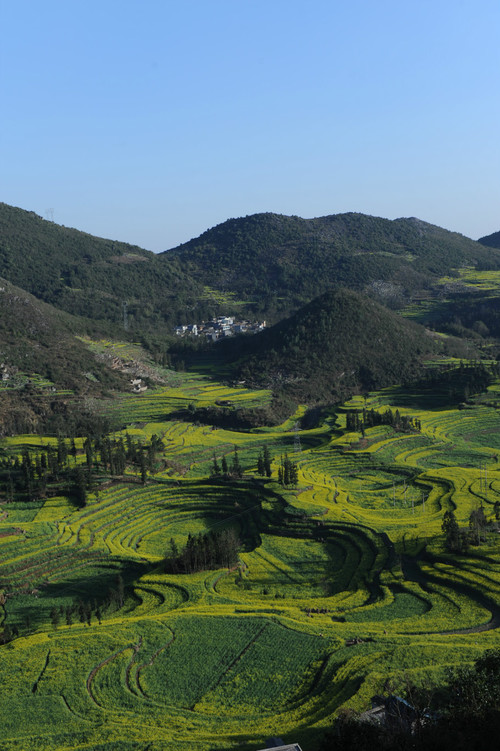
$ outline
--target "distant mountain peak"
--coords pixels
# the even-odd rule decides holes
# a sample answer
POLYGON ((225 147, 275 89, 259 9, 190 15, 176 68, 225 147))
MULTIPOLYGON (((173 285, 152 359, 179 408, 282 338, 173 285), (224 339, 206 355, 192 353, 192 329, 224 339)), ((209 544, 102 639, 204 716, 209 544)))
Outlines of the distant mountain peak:
POLYGON ((480 238, 477 242, 487 247, 496 248, 500 249, 500 231, 498 231, 486 236, 480 238))

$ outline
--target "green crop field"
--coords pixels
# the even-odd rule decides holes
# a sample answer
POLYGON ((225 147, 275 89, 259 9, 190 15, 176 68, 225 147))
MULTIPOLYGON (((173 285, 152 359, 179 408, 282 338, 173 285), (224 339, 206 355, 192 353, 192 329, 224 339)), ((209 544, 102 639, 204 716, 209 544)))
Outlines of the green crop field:
MULTIPOLYGON (((313 429, 297 429, 305 404, 282 425, 239 432, 197 424, 179 416, 178 411, 230 402, 232 408, 267 405, 271 393, 222 385, 205 376, 158 370, 158 380, 148 391, 105 403, 102 409, 116 419, 112 441, 134 441, 146 448, 156 441, 155 455, 145 471, 128 461, 123 472, 112 474, 97 452, 85 504, 77 504, 58 481, 44 495, 27 500, 19 491, 0 494, 0 623, 3 633, 0 697, 4 721, 1 746, 6 751, 40 749, 148 749, 159 750, 260 749, 271 734, 313 751, 341 708, 365 709, 390 678, 397 682, 403 673, 417 681, 440 683, 448 667, 473 661, 487 648, 500 647, 500 541, 498 515, 500 499, 500 418, 496 408, 499 383, 464 408, 430 409, 417 392, 408 401, 397 387, 350 400, 313 429), (172 556, 197 535, 232 533, 240 539, 237 562, 216 569, 203 564, 189 574, 172 556), (448 552, 441 527, 444 512, 452 510, 463 532, 479 508, 487 519, 479 540, 460 554, 448 552), (419 421, 419 427, 402 431, 387 423, 359 430, 347 429, 349 412, 371 409, 381 414, 388 408, 419 421), (297 484, 281 485, 278 475, 285 455, 297 466, 297 484), (214 462, 232 464, 237 454, 241 472, 214 473, 214 462), (271 476, 258 475, 259 456, 268 450, 271 476)), ((24 435, 0 440, 0 458, 13 464, 61 449, 61 438, 24 435)), ((70 468, 87 468, 84 439, 66 440, 70 468)), ((95 344, 103 356, 133 359, 136 345, 95 344)), ((481 280, 464 275, 465 282, 479 284, 481 280)))

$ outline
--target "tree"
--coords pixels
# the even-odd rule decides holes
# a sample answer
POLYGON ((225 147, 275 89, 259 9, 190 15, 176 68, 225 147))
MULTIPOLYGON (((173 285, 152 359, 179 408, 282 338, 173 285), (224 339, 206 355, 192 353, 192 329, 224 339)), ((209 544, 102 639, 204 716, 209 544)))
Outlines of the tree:
POLYGON ((214 453, 213 457, 212 472, 212 476, 216 477, 220 476, 221 472, 221 470, 216 457, 215 452, 214 453))
POLYGON ((147 477, 146 463, 143 449, 141 446, 138 453, 140 470, 141 474, 141 481, 143 485, 146 483, 147 477))
POLYGON ((263 458, 265 473, 268 478, 270 478, 272 474, 271 464, 271 460, 269 450, 267 445, 264 445, 263 450, 263 458))
POLYGON ((290 460, 287 454, 285 454, 285 458, 281 457, 281 463, 278 472, 278 480, 282 486, 287 487, 291 485, 296 486, 298 482, 298 469, 296 463, 290 460))
POLYGON ((52 624, 54 629, 57 629, 58 626, 60 621, 60 614, 59 609, 55 606, 51 609, 50 614, 50 616, 52 624))
POLYGON ((66 443, 64 439, 60 433, 58 436, 57 449, 57 458, 59 466, 62 467, 66 462, 68 453, 66 443))
POLYGON ((82 468, 79 464, 73 471, 73 496, 78 507, 83 508, 85 507, 87 498, 86 483, 85 476, 82 468))
POLYGON ((13 636, 13 633, 8 623, 4 627, 3 631, 0 635, 0 643, 5 644, 6 644, 12 640, 13 636))
POLYGON ((258 457, 257 464, 257 471, 260 476, 265 476, 266 472, 265 471, 265 467, 264 460, 262 452, 260 452, 258 457))
POLYGON ((178 566, 179 552, 178 547, 173 537, 169 541, 169 550, 166 555, 165 560, 166 567, 170 568, 172 573, 178 573, 178 566))
POLYGON ((460 549, 460 541, 459 526, 453 511, 445 511, 441 527, 443 532, 445 535, 445 544, 447 549, 452 552, 458 552, 460 549))
POLYGON ((286 486, 290 485, 290 461, 288 458, 287 454, 285 454, 285 459, 282 458, 283 474, 283 484, 286 486))
POLYGON ((462 666, 449 673, 449 683, 451 692, 450 711, 458 715, 464 711, 479 713, 492 709, 500 707, 500 649, 490 649, 477 659, 473 666, 462 666))
POLYGON ((9 501, 13 501, 14 499, 14 483, 11 475, 9 471, 7 481, 7 500, 9 501))
POLYGON ((472 544, 479 545, 484 536, 485 530, 487 526, 487 520, 482 505, 479 508, 472 511, 469 518, 469 525, 472 544))
MULTIPOLYGON (((91 467, 93 458, 92 440, 90 436, 87 436, 84 442, 84 449, 86 458, 86 462, 89 467, 91 467)), ((75 455, 76 458, 76 452, 75 455)))
POLYGON ((233 459, 231 467, 231 472, 235 477, 240 478, 242 477, 243 471, 240 464, 238 454, 237 448, 235 445, 234 450, 233 459))
POLYGON ((150 471, 153 472, 156 458, 156 444, 152 439, 150 443, 147 448, 147 452, 148 460, 147 464, 150 471))
MULTIPOLYGON (((115 460, 116 472, 121 475, 124 474, 126 466, 126 452, 124 443, 121 437, 120 438, 116 445, 115 460)), ((151 465, 151 469, 153 468, 151 465)))
POLYGON ((171 550, 164 560, 165 570, 170 573, 177 573, 182 570, 187 573, 224 566, 230 567, 237 563, 240 543, 237 535, 234 529, 228 528, 218 532, 213 531, 195 536, 189 534, 185 548, 179 553, 176 545, 171 543, 171 550))
POLYGON ((119 603, 119 607, 122 607, 124 603, 124 597, 125 591, 124 582, 122 577, 119 573, 116 578, 118 598, 119 603))

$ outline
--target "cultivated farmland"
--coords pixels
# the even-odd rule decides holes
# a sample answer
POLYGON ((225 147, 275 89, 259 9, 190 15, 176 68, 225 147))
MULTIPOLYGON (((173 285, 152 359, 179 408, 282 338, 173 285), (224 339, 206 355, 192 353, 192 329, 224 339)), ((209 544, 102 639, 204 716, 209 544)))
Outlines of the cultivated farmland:
MULTIPOLYGON (((224 386, 206 377, 165 372, 156 387, 103 406, 121 426, 109 438, 113 445, 153 446, 148 468, 130 461, 120 473, 111 472, 98 449, 77 438, 68 461, 71 469, 91 467, 92 485, 81 504, 57 488, 31 500, 6 489, 0 502, 0 617, 3 630, 1 700, 4 722, 1 747, 7 751, 38 749, 262 749, 266 738, 276 734, 311 751, 340 708, 366 709, 371 696, 404 672, 417 681, 440 682, 447 667, 473 660, 487 648, 500 646, 500 550, 497 518, 500 499, 500 418, 497 411, 498 385, 465 408, 428 409, 418 405, 418 393, 409 403, 396 388, 353 398, 311 430, 299 428, 305 406, 281 426, 237 432, 178 419, 179 410, 228 403, 234 406, 260 406, 270 401, 269 392, 224 386), (236 534, 241 543, 236 563, 213 569, 204 561, 188 573, 179 552, 207 534, 215 546, 218 533, 236 534), (452 510, 462 530, 469 530, 471 514, 481 508, 486 520, 478 541, 460 554, 449 553, 441 527, 444 512, 452 510), (387 423, 353 430, 352 414, 370 410, 380 414, 389 408, 414 421, 406 431, 387 423), (297 467, 297 483, 279 482, 285 456, 297 467), (269 475, 257 472, 264 449, 270 454, 269 475)), ((0 443, 1 458, 11 466, 49 451, 61 450, 61 439, 47 436, 16 436, 0 443)))

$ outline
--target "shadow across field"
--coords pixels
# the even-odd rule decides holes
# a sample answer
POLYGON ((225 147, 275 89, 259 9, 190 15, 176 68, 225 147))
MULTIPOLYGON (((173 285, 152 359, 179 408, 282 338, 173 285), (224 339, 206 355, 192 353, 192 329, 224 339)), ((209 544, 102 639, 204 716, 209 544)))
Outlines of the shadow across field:
MULTIPOLYGON (((490 617, 487 622, 468 628, 446 630, 438 632, 444 634, 459 634, 478 633, 484 631, 500 628, 500 608, 494 600, 486 595, 477 588, 463 581, 461 582, 454 579, 450 587, 454 591, 466 597, 490 613, 490 617)), ((404 555, 400 557, 405 580, 417 582, 425 592, 433 592, 433 585, 443 586, 442 578, 422 570, 419 564, 420 560, 431 565, 447 562, 447 560, 433 555, 424 550, 420 555, 414 558, 404 555)), ((456 558, 453 565, 457 566, 456 558)), ((460 571, 460 563, 457 567, 460 571)))
MULTIPOLYGON (((322 520, 302 514, 290 513, 290 508, 283 497, 278 493, 265 488, 267 504, 254 519, 260 538, 256 547, 261 545, 262 536, 276 539, 276 548, 280 548, 279 539, 290 538, 298 541, 315 542, 322 545, 325 558, 314 565, 309 559, 302 560, 297 548, 297 556, 293 560, 293 569, 300 575, 296 578, 304 581, 309 573, 311 579, 322 577, 324 594, 330 595, 343 591, 355 591, 359 586, 367 591, 367 604, 373 603, 384 596, 380 584, 380 574, 383 569, 392 567, 394 556, 394 548, 387 535, 376 533, 366 526, 322 520)), ((280 571, 278 563, 275 586, 279 588, 282 584, 288 584, 295 578, 289 576, 284 569, 280 571)))
POLYGON ((78 621, 87 622, 122 606, 133 597, 133 585, 142 577, 158 568, 147 561, 139 562, 113 558, 107 562, 97 563, 90 558, 88 562, 92 569, 92 573, 74 574, 57 582, 43 582, 36 588, 8 599, 6 609, 7 614, 6 623, 20 634, 24 635, 52 621, 54 626, 78 621))
POLYGON ((402 407, 415 410, 439 411, 457 408, 461 402, 452 394, 448 393, 445 389, 433 388, 432 387, 424 388, 397 386, 387 391, 390 403, 394 407, 402 407))

